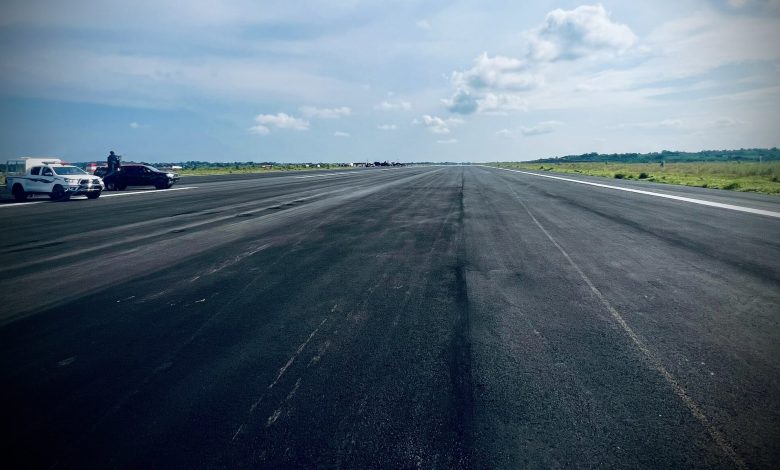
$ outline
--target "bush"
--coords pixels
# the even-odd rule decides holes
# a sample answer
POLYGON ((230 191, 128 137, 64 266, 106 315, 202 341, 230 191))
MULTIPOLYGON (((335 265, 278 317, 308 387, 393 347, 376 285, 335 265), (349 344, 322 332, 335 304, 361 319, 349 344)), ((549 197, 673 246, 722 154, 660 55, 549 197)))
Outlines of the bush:
POLYGON ((622 173, 615 173, 614 176, 615 179, 622 179, 626 176, 622 173))
POLYGON ((723 187, 723 189, 728 190, 732 190, 737 189, 740 187, 739 183, 735 182, 733 182, 723 187))
POLYGON ((647 173, 643 172, 641 172, 638 177, 638 179, 645 179, 649 178, 649 175, 647 173))

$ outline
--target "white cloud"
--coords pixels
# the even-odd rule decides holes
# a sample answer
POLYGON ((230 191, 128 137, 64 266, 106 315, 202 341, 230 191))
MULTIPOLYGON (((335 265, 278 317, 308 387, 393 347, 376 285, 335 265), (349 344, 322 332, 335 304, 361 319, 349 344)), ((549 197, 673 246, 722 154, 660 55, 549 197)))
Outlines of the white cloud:
POLYGON ((459 141, 458 140, 453 138, 453 139, 436 140, 437 144, 455 144, 459 141))
POLYGON ((461 88, 456 90, 455 94, 449 99, 445 99, 441 100, 448 110, 460 114, 471 114, 478 110, 477 93, 471 91, 467 88, 461 88))
POLYGON ((422 121, 414 120, 412 124, 424 124, 432 133, 439 134, 448 134, 451 132, 450 127, 462 124, 463 120, 455 118, 443 119, 439 117, 427 115, 422 116, 422 121))
POLYGON ((259 135, 266 135, 270 133, 270 129, 267 127, 263 125, 258 124, 249 128, 250 133, 256 134, 259 135))
POLYGON ((305 106, 300 108, 302 114, 308 118, 331 119, 336 119, 348 116, 351 114, 351 109, 345 106, 334 108, 318 108, 311 106, 305 106))
POLYGON ((538 123, 537 125, 528 127, 524 126, 520 126, 519 130, 523 136, 533 136, 545 134, 554 132, 562 123, 559 121, 546 121, 538 123))
POLYGON ((550 12, 541 26, 527 33, 529 58, 538 61, 573 60, 594 55, 614 55, 623 53, 636 43, 637 38, 628 26, 613 22, 604 7, 600 5, 584 5, 568 11, 557 9, 550 12))
POLYGON ((521 135, 525 137, 535 136, 555 132, 563 123, 559 121, 550 120, 552 121, 544 121, 532 126, 520 126, 515 129, 509 129, 507 128, 501 129, 495 132, 496 135, 508 137, 510 136, 521 135))
POLYGON ((431 29, 431 25, 429 21, 425 20, 420 20, 416 22, 416 27, 423 30, 429 30, 431 29))
POLYGON ((525 90, 536 88, 542 83, 542 77, 530 71, 529 63, 522 60, 500 56, 490 57, 487 53, 483 53, 475 59, 473 68, 460 72, 453 72, 451 80, 456 87, 462 89, 478 89, 525 90))
POLYGON ((487 93, 477 101, 478 109, 480 112, 491 113, 503 113, 515 111, 526 111, 528 106, 527 100, 520 96, 515 94, 505 94, 487 93))
POLYGON ((527 97, 548 86, 546 75, 554 82, 568 75, 572 70, 564 70, 561 75, 556 74, 555 63, 572 62, 584 58, 612 58, 629 50, 636 43, 637 38, 628 26, 613 22, 602 5, 589 6, 585 5, 568 11, 560 9, 552 10, 541 25, 523 33, 525 53, 519 58, 482 54, 475 59, 471 69, 452 72, 451 81, 454 91, 451 98, 442 100, 449 111, 461 114, 482 113, 504 113, 528 110, 527 97))
POLYGON ((713 127, 730 127, 742 125, 745 123, 736 119, 725 117, 720 117, 711 122, 713 127))
POLYGON ((130 128, 135 129, 139 128, 140 126, 138 122, 131 122, 129 125, 130 128))
POLYGON ((658 121, 649 121, 629 123, 624 123, 614 126, 607 127, 610 129, 622 130, 626 129, 637 129, 689 131, 704 131, 708 130, 729 128, 743 125, 746 123, 741 120, 728 117, 709 118, 693 117, 680 117, 676 118, 669 118, 658 121))
POLYGON ((350 137, 350 134, 346 132, 338 131, 337 131, 333 133, 334 137, 350 137))
POLYGON ((386 131, 393 131, 397 129, 397 125, 393 124, 382 124, 377 126, 378 129, 386 131))
POLYGON ((401 100, 395 101, 385 100, 379 104, 374 108, 387 111, 402 110, 410 110, 412 106, 410 102, 401 100))
POLYGON ((261 114, 255 117, 256 125, 250 128, 250 132, 261 135, 264 135, 270 133, 270 127, 274 127, 280 129, 291 129, 301 131, 305 131, 309 129, 309 121, 289 115, 285 113, 279 113, 275 115, 267 114, 261 114))
POLYGON ((495 112, 502 113, 527 109, 527 102, 519 93, 541 87, 544 83, 544 79, 541 74, 532 70, 529 62, 518 59, 499 56, 491 57, 484 53, 475 59, 474 67, 465 71, 453 72, 451 76, 451 81, 456 90, 451 98, 442 100, 449 111, 461 114, 470 114, 476 112, 495 112))
POLYGON ((692 16, 667 22, 651 33, 647 40, 648 46, 652 53, 652 59, 641 65, 641 72, 651 80, 661 77, 669 78, 682 77, 706 73, 716 68, 726 65, 743 65, 759 61, 780 61, 780 49, 775 46, 780 37, 776 18, 760 18, 738 15, 720 15, 706 11, 692 16))
POLYGON ((528 105, 527 100, 518 94, 508 93, 478 92, 472 92, 465 89, 460 89, 449 99, 444 99, 440 101, 452 112, 460 114, 470 114, 474 112, 498 114, 505 114, 509 112, 522 111, 527 110, 528 105))

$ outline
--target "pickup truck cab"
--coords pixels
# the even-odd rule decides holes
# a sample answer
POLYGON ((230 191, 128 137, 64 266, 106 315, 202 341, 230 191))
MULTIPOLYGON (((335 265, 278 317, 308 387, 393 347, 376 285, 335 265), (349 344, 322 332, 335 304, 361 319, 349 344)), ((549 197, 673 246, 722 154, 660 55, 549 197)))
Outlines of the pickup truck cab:
POLYGON ((14 160, 9 160, 6 165, 6 185, 16 201, 25 201, 30 195, 39 194, 49 195, 52 200, 66 200, 75 195, 85 195, 90 199, 97 199, 105 187, 101 178, 94 176, 75 166, 63 164, 60 159, 40 158, 23 158, 14 160))

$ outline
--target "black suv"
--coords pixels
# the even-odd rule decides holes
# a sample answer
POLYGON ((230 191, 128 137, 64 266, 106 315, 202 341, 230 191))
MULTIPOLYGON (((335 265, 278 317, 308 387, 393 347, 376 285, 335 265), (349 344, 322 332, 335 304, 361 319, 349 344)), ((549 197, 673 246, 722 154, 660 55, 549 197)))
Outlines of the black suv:
POLYGON ((127 163, 122 165, 116 172, 108 173, 108 169, 104 167, 99 168, 95 171, 95 175, 103 178, 106 190, 123 190, 129 186, 154 186, 158 189, 164 189, 169 188, 180 179, 179 175, 175 173, 162 171, 148 165, 127 163))

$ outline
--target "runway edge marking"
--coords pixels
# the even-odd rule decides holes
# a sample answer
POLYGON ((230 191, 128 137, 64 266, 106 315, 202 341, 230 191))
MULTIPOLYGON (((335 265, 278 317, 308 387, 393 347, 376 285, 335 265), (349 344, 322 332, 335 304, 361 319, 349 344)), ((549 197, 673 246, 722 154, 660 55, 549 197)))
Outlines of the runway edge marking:
MULTIPOLYGON (((103 193, 100 197, 104 198, 142 194, 158 194, 164 192, 177 191, 193 189, 197 189, 196 185, 187 187, 169 188, 169 189, 138 191, 125 192, 108 194, 103 193)), ((19 207, 29 205, 47 203, 55 203, 58 201, 44 200, 34 201, 10 203, 0 205, 0 209, 7 207, 19 207)))
POLYGON ((193 186, 189 186, 187 187, 182 187, 165 189, 149 191, 150 190, 116 193, 108 194, 104 194, 100 197, 114 197, 131 195, 144 194, 156 194, 164 192, 180 191, 184 190, 197 189, 197 187, 193 186))
POLYGON ((586 185, 635 193, 675 200, 714 207, 773 217, 780 218, 780 212, 777 212, 753 208, 698 199, 672 195, 643 190, 622 187, 568 178, 549 175, 544 175, 536 173, 489 166, 484 167, 490 168, 540 177, 553 179, 581 184, 586 185))
POLYGON ((693 416, 703 427, 717 445, 738 469, 748 468, 744 461, 740 458, 727 438, 712 423, 699 406, 678 381, 665 367, 652 351, 648 348, 622 316, 612 305, 609 301, 565 250, 542 225, 512 187, 506 183, 516 200, 525 210, 536 225, 559 251, 570 264, 630 339, 635 346, 642 354, 651 367, 658 372, 672 389, 675 394, 683 403, 693 416))

